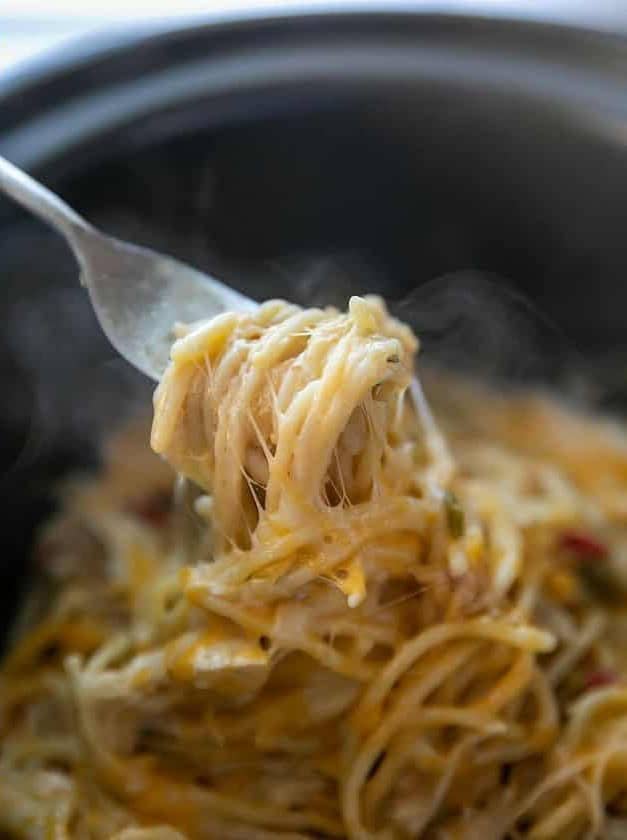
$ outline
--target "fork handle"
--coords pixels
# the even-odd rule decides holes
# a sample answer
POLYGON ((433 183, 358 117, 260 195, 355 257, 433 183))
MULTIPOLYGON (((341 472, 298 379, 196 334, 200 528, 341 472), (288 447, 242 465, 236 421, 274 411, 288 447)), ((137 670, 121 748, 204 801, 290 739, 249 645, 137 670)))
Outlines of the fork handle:
POLYGON ((78 261, 82 262, 80 239, 81 234, 93 232, 93 227, 60 198, 46 187, 0 155, 0 189, 19 204, 27 209, 57 230, 69 243, 78 261))

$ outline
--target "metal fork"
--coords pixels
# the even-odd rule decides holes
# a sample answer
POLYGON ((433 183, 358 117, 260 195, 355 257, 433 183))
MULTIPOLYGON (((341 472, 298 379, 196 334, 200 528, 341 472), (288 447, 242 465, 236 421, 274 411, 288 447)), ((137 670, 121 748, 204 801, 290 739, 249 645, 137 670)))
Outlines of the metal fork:
POLYGON ((172 340, 171 329, 176 322, 188 323, 213 316, 227 310, 248 311, 257 307, 255 302, 215 279, 175 259, 103 234, 84 219, 54 193, 4 158, 0 157, 0 190, 57 230, 66 239, 80 266, 80 281, 87 290, 100 325, 115 349, 138 369, 154 380, 159 380, 167 364, 172 340))

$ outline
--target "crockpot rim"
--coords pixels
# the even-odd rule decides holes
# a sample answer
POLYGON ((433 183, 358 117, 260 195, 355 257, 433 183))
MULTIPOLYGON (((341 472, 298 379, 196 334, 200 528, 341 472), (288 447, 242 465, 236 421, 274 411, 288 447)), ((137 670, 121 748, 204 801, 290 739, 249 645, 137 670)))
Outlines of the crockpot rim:
MULTIPOLYGON (((380 4, 375 5, 356 9, 307 7, 299 12, 265 14, 254 9, 217 19, 170 21, 118 27, 90 35, 20 66, 0 80, 0 153, 39 174, 57 157, 66 156, 74 143, 62 129, 79 113, 89 123, 89 107, 108 95, 110 104, 100 108, 101 124, 78 138, 75 145, 125 123, 125 117, 115 117, 117 93, 122 90, 135 96, 127 112, 144 107, 142 82, 164 74, 198 73, 199 55, 208 69, 223 56, 238 56, 261 46, 270 55, 281 55, 281 46, 301 47, 309 37, 353 44, 369 39, 401 39, 412 49, 438 43, 452 55, 459 46, 481 61, 523 62, 518 71, 518 82, 530 83, 525 67, 540 71, 531 92, 534 96, 546 83, 548 100, 567 100, 566 90, 576 91, 587 78, 600 89, 614 87, 614 99, 605 110, 619 110, 621 123, 627 124, 627 100, 622 93, 627 82, 627 34, 529 14, 487 16, 485 4, 478 0, 462 14, 457 11, 434 11, 429 7, 380 4), (60 129, 58 137, 50 126, 60 129)), ((595 102, 595 90, 587 100, 595 102)))
MULTIPOLYGON (((326 27, 332 34, 340 28, 340 34, 348 34, 346 30, 372 29, 393 27, 396 33, 421 34, 428 37, 456 34, 463 37, 494 39, 496 35, 507 36, 507 46, 539 53, 546 44, 556 54, 568 54, 577 43, 585 48, 585 55, 578 54, 576 60, 585 59, 591 64, 605 55, 607 66, 616 69, 609 52, 624 58, 627 47, 627 14, 624 30, 612 30, 591 20, 582 21, 567 15, 545 14, 520 8, 515 15, 505 3, 505 14, 500 6, 475 0, 471 5, 463 4, 463 9, 453 2, 429 6, 376 0, 368 3, 346 4, 342 9, 336 4, 305 6, 298 10, 251 8, 239 13, 156 21, 117 24, 107 29, 98 29, 19 62, 0 76, 0 135, 12 125, 10 111, 18 100, 25 110, 39 110, 39 102, 24 102, 28 93, 40 87, 63 83, 101 62, 111 64, 149 50, 154 56, 146 72, 161 64, 158 48, 190 41, 206 41, 209 47, 233 37, 245 46, 247 37, 286 35, 293 36, 326 27)), ((107 80, 83 79, 81 89, 86 94, 108 84, 107 80)), ((128 69, 123 61, 118 67, 119 77, 128 69)), ((185 63, 189 60, 183 55, 176 63, 185 63)))

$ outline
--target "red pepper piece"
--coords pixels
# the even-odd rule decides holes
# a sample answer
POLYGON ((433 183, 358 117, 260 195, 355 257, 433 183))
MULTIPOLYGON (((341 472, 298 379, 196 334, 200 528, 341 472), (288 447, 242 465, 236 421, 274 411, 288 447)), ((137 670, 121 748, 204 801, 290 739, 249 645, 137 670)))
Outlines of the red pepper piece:
POLYGON ((129 504, 127 507, 127 511, 149 524, 159 528, 164 525, 171 511, 172 505, 172 496, 170 492, 165 491, 153 494, 140 501, 129 504))
POLYGON ((571 552, 579 557, 583 559, 602 559, 608 557, 608 550, 604 543, 592 536, 584 532, 571 530, 563 533, 560 539, 560 547, 571 552))
POLYGON ((618 682, 618 674, 610 669, 601 669, 589 672, 584 679, 584 689, 587 690, 608 686, 618 682))

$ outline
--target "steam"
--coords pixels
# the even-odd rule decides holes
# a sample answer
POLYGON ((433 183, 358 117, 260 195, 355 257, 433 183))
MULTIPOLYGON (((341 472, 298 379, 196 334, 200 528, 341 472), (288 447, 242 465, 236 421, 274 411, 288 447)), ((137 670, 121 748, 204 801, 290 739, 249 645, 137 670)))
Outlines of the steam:
MULTIPOLYGON (((421 363, 431 367, 448 369, 499 386, 550 387, 577 401, 591 403, 600 397, 589 365, 570 339, 525 296, 504 278, 486 272, 461 271, 441 276, 415 288, 400 301, 388 303, 392 312, 412 327, 421 340, 421 363)), ((292 277, 291 298, 306 306, 334 305, 344 309, 350 295, 371 291, 385 295, 386 278, 358 254, 349 253, 306 261, 282 263, 279 274, 292 277)))
POLYGON ((346 309, 349 298, 353 295, 377 291, 381 284, 381 275, 370 262, 356 251, 348 251, 343 253, 309 258, 294 258, 275 263, 272 267, 272 275, 265 285, 266 290, 271 289, 272 296, 280 295, 305 307, 315 307, 334 306, 341 310, 346 309))
POLYGON ((85 455, 93 455, 102 439, 120 424, 123 418, 150 406, 150 389, 139 374, 117 356, 101 333, 85 291, 77 285, 72 288, 51 288, 34 297, 18 298, 12 306, 7 323, 5 340, 20 372, 21 380, 30 397, 28 410, 27 429, 20 451, 15 453, 10 472, 59 453, 85 459, 85 455))
MULTIPOLYGON (((13 467, 27 466, 53 453, 76 453, 78 458, 96 450, 103 439, 129 415, 150 411, 152 385, 115 354, 102 334, 83 289, 74 285, 46 288, 14 300, 8 313, 5 340, 19 375, 23 397, 21 428, 27 430, 19 452, 15 453, 13 467)), ((588 401, 596 396, 582 358, 564 334, 503 278, 476 272, 457 272, 421 285, 390 309, 414 328, 422 343, 421 363, 449 369, 503 385, 549 385, 588 401)), ((312 259, 289 259, 268 267, 255 278, 244 277, 244 285, 257 286, 258 297, 283 296, 306 306, 332 304, 344 309, 351 294, 369 292, 385 293, 385 276, 357 251, 312 259)))
POLYGON ((505 279, 496 275, 472 271, 466 271, 445 275, 418 287, 392 308, 397 316, 411 325, 422 342, 425 362, 433 366, 442 367, 502 386, 551 386, 577 399, 591 399, 592 390, 584 359, 567 336, 526 297, 505 279))

